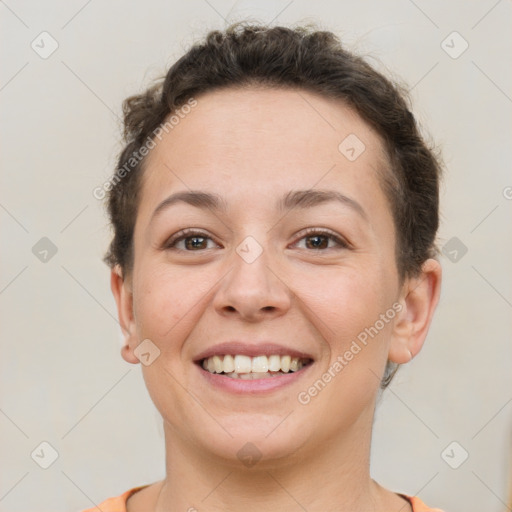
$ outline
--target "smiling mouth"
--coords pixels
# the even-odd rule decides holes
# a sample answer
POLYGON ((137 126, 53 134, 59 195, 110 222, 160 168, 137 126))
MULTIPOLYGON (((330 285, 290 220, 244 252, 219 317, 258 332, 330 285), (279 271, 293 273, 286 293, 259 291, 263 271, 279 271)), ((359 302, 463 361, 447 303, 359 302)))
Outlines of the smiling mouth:
POLYGON ((268 356, 263 355, 252 357, 244 355, 227 355, 217 355, 203 359, 197 363, 205 370, 213 374, 219 374, 230 378, 248 380, 264 379, 299 371, 306 366, 312 364, 312 359, 292 357, 289 355, 282 356, 277 354, 268 356))

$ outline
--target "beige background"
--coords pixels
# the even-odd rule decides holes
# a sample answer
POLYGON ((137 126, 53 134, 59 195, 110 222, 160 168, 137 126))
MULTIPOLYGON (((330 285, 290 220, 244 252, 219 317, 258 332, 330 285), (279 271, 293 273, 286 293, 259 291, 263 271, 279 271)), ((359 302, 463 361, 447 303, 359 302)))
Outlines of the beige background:
POLYGON ((390 1, 378 2, 285 0, 273 2, 206 0, 148 2, 84 0, 35 2, 8 0, 0 3, 2 68, 0 78, 2 169, 0 189, 1 255, 0 294, 1 319, 0 386, 0 512, 64 512, 83 509, 135 486, 162 479, 164 468, 162 429, 142 381, 140 368, 124 362, 120 356, 120 331, 109 287, 109 270, 100 260, 111 236, 101 203, 91 193, 111 173, 118 148, 120 101, 149 83, 208 30, 248 16, 279 24, 314 21, 340 35, 349 47, 366 55, 374 65, 402 77, 412 90, 416 114, 443 150, 447 171, 442 194, 441 247, 450 242, 442 259, 444 280, 441 302, 425 348, 416 360, 400 371, 377 411, 372 459, 373 477, 393 490, 418 495, 428 503, 450 511, 495 512, 506 511, 507 480, 511 478, 512 388, 511 382, 512 240, 510 229, 512 205, 511 145, 512 97, 510 1, 390 1), (447 451, 451 465, 460 463, 465 449, 470 457, 455 470, 441 456, 452 441, 459 443, 447 451), (45 245, 33 248, 43 236, 51 240, 58 252, 45 254, 45 245), (48 442, 59 456, 47 470, 39 466, 51 462, 52 449, 40 442, 48 442), (41 56, 55 45, 45 31, 59 44, 54 54, 41 56))

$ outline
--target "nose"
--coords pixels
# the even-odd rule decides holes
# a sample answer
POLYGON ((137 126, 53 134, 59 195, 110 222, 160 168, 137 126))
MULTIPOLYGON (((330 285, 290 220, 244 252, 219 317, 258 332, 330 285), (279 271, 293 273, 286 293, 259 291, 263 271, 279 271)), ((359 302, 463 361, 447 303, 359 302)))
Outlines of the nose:
POLYGON ((248 322, 257 322, 267 318, 271 318, 283 315, 290 309, 292 293, 279 275, 279 271, 269 266, 270 261, 265 250, 254 261, 246 260, 237 253, 233 254, 230 271, 225 275, 213 301, 213 306, 218 313, 224 316, 238 317, 248 322))

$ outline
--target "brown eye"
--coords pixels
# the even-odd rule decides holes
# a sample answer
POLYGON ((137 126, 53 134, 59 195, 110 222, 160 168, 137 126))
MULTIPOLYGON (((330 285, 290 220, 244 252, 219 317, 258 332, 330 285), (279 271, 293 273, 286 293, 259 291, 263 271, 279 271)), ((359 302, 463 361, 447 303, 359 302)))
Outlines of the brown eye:
POLYGON ((308 248, 315 249, 323 249, 328 248, 329 242, 329 237, 328 237, 324 235, 312 235, 304 238, 309 241, 309 245, 307 241, 306 243, 306 247, 308 248))
POLYGON ((187 237, 183 239, 185 246, 187 250, 201 249, 205 249, 207 248, 205 242, 206 238, 204 237, 187 237))
POLYGON ((316 250, 320 250, 342 248, 349 248, 349 244, 339 237, 328 231, 311 229, 296 243, 298 244, 304 240, 305 242, 302 248, 316 250))
POLYGON ((171 237, 165 244, 165 249, 186 251, 187 252, 196 252, 209 249, 217 245, 212 239, 201 232, 197 232, 192 230, 185 230, 171 237), (207 242, 211 242, 210 246, 207 242))

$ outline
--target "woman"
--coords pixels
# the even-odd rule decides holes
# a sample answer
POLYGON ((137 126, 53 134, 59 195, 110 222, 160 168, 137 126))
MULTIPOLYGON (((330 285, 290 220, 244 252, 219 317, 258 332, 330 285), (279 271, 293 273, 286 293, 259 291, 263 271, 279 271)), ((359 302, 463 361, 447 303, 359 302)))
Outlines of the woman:
POLYGON ((419 354, 440 295, 441 268, 436 258, 439 163, 421 137, 401 91, 361 59, 345 51, 332 33, 306 29, 270 28, 238 24, 222 32, 212 32, 171 67, 165 79, 141 95, 125 101, 125 147, 109 186, 109 211, 115 234, 105 261, 112 267, 111 284, 126 342, 121 356, 132 364, 140 363, 148 390, 163 419, 166 448, 166 479, 130 490, 99 505, 103 512, 278 510, 283 511, 435 511, 416 498, 385 489, 370 477, 369 463, 372 426, 376 401, 398 367, 419 354))

